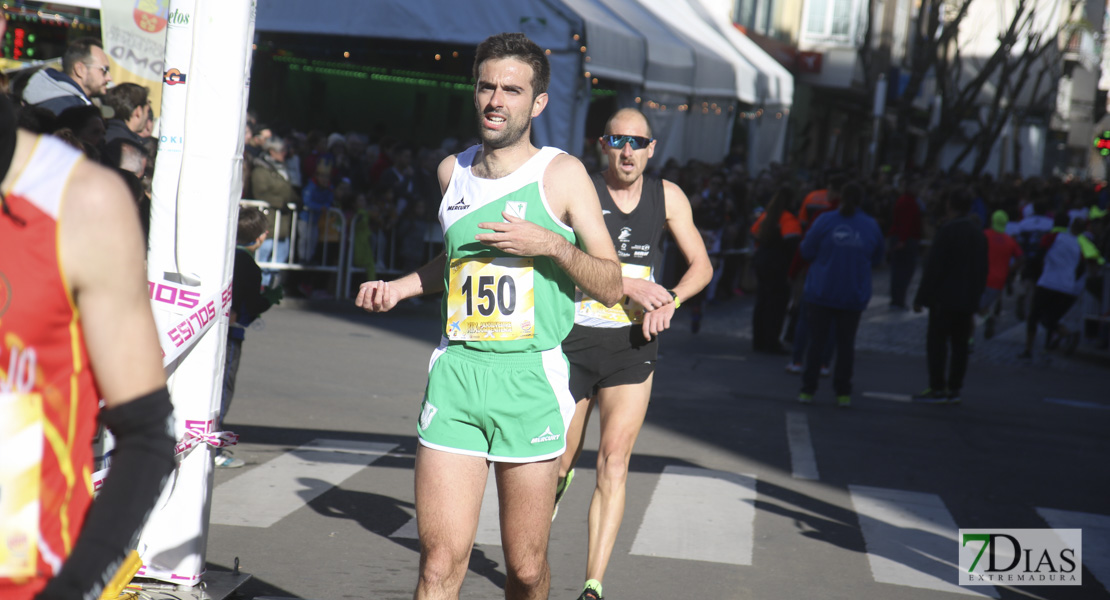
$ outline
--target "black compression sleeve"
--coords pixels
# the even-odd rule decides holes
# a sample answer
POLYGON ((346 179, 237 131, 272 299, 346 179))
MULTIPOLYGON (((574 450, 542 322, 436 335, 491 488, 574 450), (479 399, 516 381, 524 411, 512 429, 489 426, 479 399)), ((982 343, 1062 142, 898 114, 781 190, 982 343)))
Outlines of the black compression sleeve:
POLYGON ((38 596, 37 600, 96 599, 120 565, 140 528, 148 517, 174 464, 173 409, 167 388, 163 388, 113 408, 101 411, 101 422, 114 434, 116 445, 107 478, 91 508, 73 550, 61 569, 38 596))

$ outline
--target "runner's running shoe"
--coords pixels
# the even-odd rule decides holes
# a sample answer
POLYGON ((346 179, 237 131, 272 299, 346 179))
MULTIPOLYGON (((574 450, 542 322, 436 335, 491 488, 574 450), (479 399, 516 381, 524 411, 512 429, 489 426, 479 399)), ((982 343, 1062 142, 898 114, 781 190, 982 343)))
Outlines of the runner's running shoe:
POLYGON ((214 458, 214 466, 217 468, 239 468, 245 466, 245 461, 241 459, 233 457, 230 452, 223 451, 214 458))
POLYGON ((555 500, 555 505, 552 518, 552 522, 557 515, 560 501, 564 496, 572 481, 574 476, 574 469, 570 469, 565 477, 559 479, 557 484, 555 500))
POLYGON ((851 406, 851 399, 850 395, 838 395, 836 398, 838 407, 842 408, 846 408, 851 406))
POLYGON ((931 388, 926 388, 926 389, 912 396, 912 400, 917 403, 934 404, 943 404, 949 402, 949 396, 947 390, 934 390, 931 388))
POLYGON ((798 374, 802 372, 803 368, 802 364, 798 363, 788 363, 785 369, 787 373, 798 374))
POLYGON ((583 591, 577 600, 603 600, 601 583, 595 579, 591 579, 586 582, 583 591))
POLYGON ((813 402, 814 396, 813 394, 805 393, 804 392, 799 394, 798 398, 798 402, 804 404, 810 404, 813 402))

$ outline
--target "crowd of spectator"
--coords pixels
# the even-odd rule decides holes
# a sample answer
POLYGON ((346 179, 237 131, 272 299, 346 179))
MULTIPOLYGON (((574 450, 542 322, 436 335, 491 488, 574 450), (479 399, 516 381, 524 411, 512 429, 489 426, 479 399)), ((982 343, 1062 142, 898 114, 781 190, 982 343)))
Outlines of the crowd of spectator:
MULTIPOLYGON (((690 198, 694 217, 714 263, 714 278, 703 293, 691 302, 691 326, 697 332, 705 306, 748 292, 756 295, 753 350, 786 355, 799 332, 804 343, 794 345, 791 368, 800 371, 807 326, 801 309, 807 267, 798 250, 806 232, 821 214, 838 206, 841 187, 852 182, 863 190, 859 209, 876 220, 886 239, 885 261, 890 270, 890 308, 908 311, 909 289, 918 265, 935 233, 947 218, 946 194, 958 189, 972 197, 970 214, 985 231, 1004 218, 1001 232, 1012 237, 1024 252, 1022 262, 1005 278, 1006 288, 1018 295, 1018 318, 1025 319, 1031 311, 1046 248, 1041 247, 1045 234, 1076 231, 1085 257, 1095 264, 1110 252, 1105 213, 1110 192, 1103 183, 1058 178, 978 175, 932 170, 882 171, 875 176, 817 165, 797 169, 775 164, 755 174, 747 170, 743 146, 738 144, 718 163, 669 159, 649 172, 679 185, 690 198)), ((382 133, 305 131, 261 123, 249 113, 245 140, 243 198, 268 202, 270 235, 257 253, 267 287, 282 271, 265 269, 266 263, 339 264, 338 249, 320 252, 323 245, 340 241, 340 221, 327 216, 333 210, 343 215, 351 235, 352 264, 369 279, 412 270, 439 252, 437 213, 441 195, 435 169, 444 158, 477 142, 448 138, 436 146, 420 145, 382 133)), ((46 68, 28 70, 0 83, 22 106, 19 125, 34 132, 55 134, 118 172, 131 187, 139 204, 148 206, 157 142, 148 88, 128 82, 112 86, 107 57, 97 40, 84 39, 71 43, 62 60, 62 71, 46 68)), ((321 294, 323 279, 310 274, 284 284, 289 293, 308 295, 321 294)), ((583 161, 590 170, 604 169, 604 156, 595 140, 584 143, 583 161)), ((1096 269, 1082 280, 1091 294, 1101 294, 1101 272, 1096 269)), ((823 364, 831 361, 832 345, 823 354, 823 364)), ((672 267, 663 276, 678 278, 672 267)))

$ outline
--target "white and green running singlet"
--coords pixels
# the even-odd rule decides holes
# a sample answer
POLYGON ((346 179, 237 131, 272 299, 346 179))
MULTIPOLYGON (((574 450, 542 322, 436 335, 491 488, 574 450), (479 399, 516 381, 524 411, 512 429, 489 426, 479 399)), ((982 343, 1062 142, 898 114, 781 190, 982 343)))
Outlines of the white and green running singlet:
POLYGON ((479 223, 504 222, 503 212, 531 221, 576 243, 574 232, 551 213, 543 191, 543 175, 550 162, 563 151, 545 147, 512 174, 498 179, 484 179, 474 176, 471 169, 479 145, 459 154, 439 212, 446 246, 445 291, 442 307, 444 340, 430 360, 428 382, 418 424, 419 441, 424 446, 452 453, 483 457, 491 461, 528 462, 552 459, 565 451, 565 431, 575 407, 569 389, 569 365, 560 345, 574 324, 574 281, 548 257, 517 257, 479 243, 474 236, 492 231, 478 227, 479 223))
POLYGON ((577 243, 574 231, 551 213, 543 191, 543 174, 551 161, 563 151, 546 146, 510 175, 497 179, 483 179, 472 175, 472 161, 482 146, 475 146, 459 154, 439 212, 447 256, 442 314, 445 338, 471 349, 500 353, 542 351, 557 347, 569 332, 574 320, 574 282, 551 258, 514 256, 475 241, 476 234, 492 232, 477 225, 484 222, 504 222, 503 212, 525 219, 559 234, 573 244, 577 243))

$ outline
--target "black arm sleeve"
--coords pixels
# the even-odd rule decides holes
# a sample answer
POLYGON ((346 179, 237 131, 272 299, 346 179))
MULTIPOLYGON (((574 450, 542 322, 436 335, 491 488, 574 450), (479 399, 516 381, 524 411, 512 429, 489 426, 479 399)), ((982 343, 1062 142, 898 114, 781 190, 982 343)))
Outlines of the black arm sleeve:
POLYGON ((108 476, 90 510, 74 548, 61 569, 36 598, 40 600, 67 600, 99 597, 102 589, 115 573, 139 530, 148 517, 174 464, 173 409, 167 388, 163 388, 126 403, 101 412, 101 422, 115 435, 116 445, 108 476))

